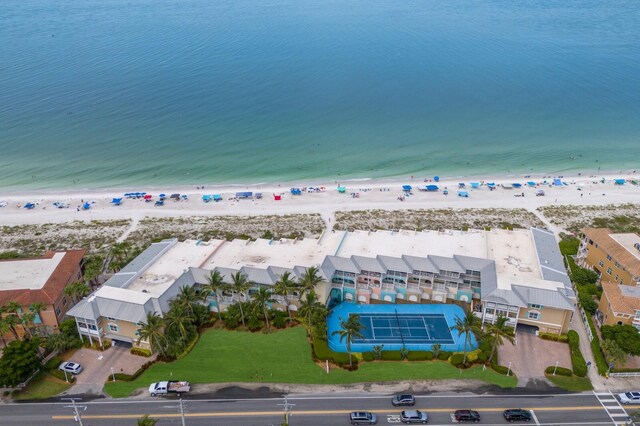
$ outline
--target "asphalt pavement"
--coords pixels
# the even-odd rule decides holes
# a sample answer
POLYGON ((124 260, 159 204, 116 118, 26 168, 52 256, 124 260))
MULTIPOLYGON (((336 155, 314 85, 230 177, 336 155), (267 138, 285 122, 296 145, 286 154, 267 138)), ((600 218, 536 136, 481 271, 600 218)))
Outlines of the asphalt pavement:
MULTIPOLYGON (((594 393, 578 394, 517 395, 435 394, 422 396, 416 395, 417 402, 414 408, 427 411, 430 425, 449 425, 453 423, 451 415, 456 409, 474 409, 480 412, 481 420, 480 425, 494 425, 507 424, 502 415, 503 410, 510 408, 530 408, 534 414, 534 425, 611 425, 615 424, 594 393)), ((391 395, 349 394, 329 394, 325 395, 293 395, 288 397, 291 426, 316 426, 349 425, 348 416, 351 411, 372 411, 378 415, 378 424, 400 424, 399 415, 403 408, 391 406, 391 395)), ((283 422, 285 400, 281 398, 256 398, 252 399, 195 399, 183 400, 185 424, 189 426, 205 425, 216 426, 278 426, 283 422)), ((157 425, 182 425, 178 398, 173 396, 136 400, 132 399, 114 400, 79 401, 83 426, 126 425, 135 425, 137 418, 145 414, 161 420, 157 425)), ((48 403, 16 403, 0 405, 0 422, 3 426, 32 425, 77 425, 67 401, 48 403)))

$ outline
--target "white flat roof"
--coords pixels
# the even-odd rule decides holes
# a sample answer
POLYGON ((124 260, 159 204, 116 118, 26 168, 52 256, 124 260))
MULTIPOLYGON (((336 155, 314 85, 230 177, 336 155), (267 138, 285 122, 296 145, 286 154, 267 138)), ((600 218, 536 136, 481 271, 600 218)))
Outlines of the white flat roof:
POLYGON ((619 234, 610 234, 609 236, 617 242, 636 258, 640 261, 640 250, 633 245, 640 244, 640 236, 634 233, 621 233, 619 234))
POLYGON ((238 269, 243 266, 249 266, 263 268, 270 266, 289 268, 296 266, 310 267, 320 265, 324 259, 326 255, 333 254, 338 247, 345 232, 332 232, 325 234, 320 240, 308 238, 300 240, 293 240, 289 239, 275 240, 258 239, 254 241, 236 239, 229 242, 224 242, 213 255, 202 267, 206 269, 212 269, 217 266, 238 269))
POLYGON ((65 253, 55 253, 52 258, 36 259, 8 260, 0 262, 0 291, 5 290, 17 290, 24 289, 37 290, 43 287, 58 265, 65 255, 65 253))
POLYGON ((224 241, 218 240, 213 240, 206 242, 191 240, 187 240, 183 242, 178 242, 168 250, 154 263, 135 280, 126 287, 126 289, 145 294, 144 291, 154 296, 158 296, 164 293, 179 276, 191 267, 201 267, 205 262, 224 241))
POLYGON ((485 257, 495 261, 498 288, 505 289, 511 289, 511 284, 518 284, 543 288, 556 288, 557 285, 544 284, 539 266, 535 245, 530 230, 493 230, 486 233, 487 241, 486 247, 487 251, 485 257), (534 286, 526 283, 536 283, 534 286))
POLYGON ((126 288, 121 288, 109 286, 103 286, 97 290, 89 299, 91 301, 97 296, 102 298, 115 300, 137 304, 143 305, 152 297, 157 295, 126 288))

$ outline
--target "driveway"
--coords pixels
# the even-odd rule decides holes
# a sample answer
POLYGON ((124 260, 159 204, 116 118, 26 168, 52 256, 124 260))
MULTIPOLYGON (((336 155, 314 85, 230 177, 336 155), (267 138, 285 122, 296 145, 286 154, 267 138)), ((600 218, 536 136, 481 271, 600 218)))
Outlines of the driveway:
POLYGON ((120 373, 133 374, 145 363, 153 359, 132 355, 129 348, 117 347, 112 347, 102 352, 85 348, 79 349, 71 356, 69 360, 80 363, 83 367, 83 372, 76 377, 76 384, 62 394, 65 395, 75 395, 79 394, 90 395, 102 395, 102 389, 105 382, 110 378, 112 370, 116 373, 120 373))
POLYGON ((518 378, 519 386, 525 386, 530 380, 540 379, 544 379, 544 370, 549 366, 554 366, 558 360, 560 367, 571 368, 571 363, 569 347, 567 343, 554 342, 541 339, 534 334, 523 332, 517 332, 517 345, 513 345, 506 341, 499 349, 499 361, 501 365, 508 366, 509 362, 512 363, 511 367, 518 378))

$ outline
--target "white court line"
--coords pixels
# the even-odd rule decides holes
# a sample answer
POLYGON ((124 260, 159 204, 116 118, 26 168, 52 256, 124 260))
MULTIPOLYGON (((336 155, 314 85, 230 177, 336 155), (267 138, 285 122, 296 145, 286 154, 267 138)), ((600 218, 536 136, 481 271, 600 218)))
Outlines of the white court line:
POLYGON ((429 331, 426 321, 424 316, 423 315, 422 319, 424 326, 424 328, 427 334, 427 340, 432 340, 429 331))
POLYGON ((369 317, 369 319, 372 335, 374 340, 376 339, 375 332, 375 328, 373 324, 373 317, 369 317))
POLYGON ((539 421, 536 415, 535 414, 534 410, 530 410, 531 413, 534 421, 536 425, 540 425, 539 421))

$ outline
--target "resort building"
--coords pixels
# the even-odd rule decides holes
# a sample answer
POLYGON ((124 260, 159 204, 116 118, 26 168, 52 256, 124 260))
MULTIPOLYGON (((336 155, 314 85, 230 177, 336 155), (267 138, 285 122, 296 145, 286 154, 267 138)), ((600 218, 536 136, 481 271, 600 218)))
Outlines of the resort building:
POLYGON ((576 261, 578 265, 592 269, 599 274, 602 282, 611 282, 622 285, 637 286, 640 282, 640 235, 633 233, 614 233, 608 228, 587 228, 582 230, 582 237, 576 261))
POLYGON ((640 331, 640 288, 635 286, 630 286, 620 285, 606 281, 602 281, 603 292, 599 304, 596 316, 601 325, 618 325, 627 324, 635 326, 640 331))
MULTIPOLYGON (((36 327, 46 334, 55 332, 74 302, 71 298, 64 294, 64 290, 67 285, 82 279, 82 270, 84 254, 84 250, 73 250, 64 252, 48 252, 38 258, 13 259, 0 261, 0 306, 5 306, 13 301, 21 307, 16 311, 19 316, 29 311, 30 307, 41 306, 35 314, 31 326, 36 327)), ((20 337, 25 333, 24 327, 16 328, 20 337)), ((5 338, 13 337, 12 333, 8 333, 5 338)))
MULTIPOLYGON (((316 288, 319 298, 331 307, 340 302, 379 303, 454 303, 471 310, 485 322, 494 322, 501 315, 509 318, 509 325, 523 329, 557 333, 567 332, 575 304, 575 297, 553 234, 540 229, 520 230, 465 231, 330 232, 318 239, 282 240, 187 241, 167 240, 152 245, 98 290, 80 302, 69 314, 77 319, 79 333, 100 340, 106 338, 137 346, 137 331, 147 312, 156 312, 161 315, 168 310, 169 302, 183 286, 200 286, 206 284, 213 271, 219 272, 225 282, 230 283, 234 273, 241 272, 253 286, 243 297, 249 298, 261 286, 272 287, 288 271, 293 279, 300 279, 308 267, 317 267, 323 280, 316 288)), ((223 311, 240 297, 236 292, 226 291, 217 296, 209 295, 208 303, 212 311, 223 311)), ((297 293, 287 297, 289 310, 296 311, 299 305, 297 293)), ((287 310, 284 297, 275 295, 274 309, 287 310)), ((148 347, 142 340, 139 346, 148 347)))

